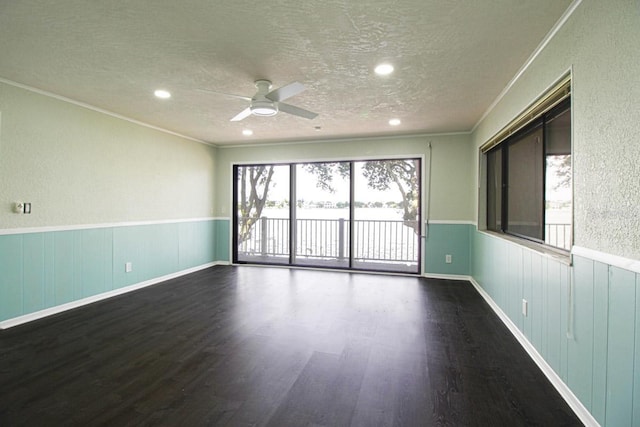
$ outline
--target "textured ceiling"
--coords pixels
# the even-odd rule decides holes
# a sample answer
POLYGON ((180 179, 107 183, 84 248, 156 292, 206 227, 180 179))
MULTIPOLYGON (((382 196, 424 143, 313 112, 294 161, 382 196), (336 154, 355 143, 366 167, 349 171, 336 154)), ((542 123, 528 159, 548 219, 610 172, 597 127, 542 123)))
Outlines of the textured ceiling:
POLYGON ((448 1, 436 0, 356 1, 338 0, 310 1, 276 0, 270 1, 152 0, 124 1, 48 0, 0 1, 0 77, 49 92, 210 143, 232 144, 262 141, 279 141, 469 131, 533 52, 572 1, 568 0, 514 0, 448 1), (250 117, 240 122, 228 121, 247 106, 243 100, 205 92, 201 89, 251 96, 255 93, 254 79, 271 79, 275 88, 297 80, 308 88, 286 102, 319 113, 314 121, 280 113, 273 117, 250 117), (382 78, 373 73, 374 66, 385 60, 396 66, 394 74, 382 78), (164 87, 174 95, 168 100, 155 99, 153 90, 164 87), (394 128, 388 125, 389 118, 401 118, 402 124, 394 128), (255 132, 250 138, 242 135, 241 130, 249 128, 255 132))

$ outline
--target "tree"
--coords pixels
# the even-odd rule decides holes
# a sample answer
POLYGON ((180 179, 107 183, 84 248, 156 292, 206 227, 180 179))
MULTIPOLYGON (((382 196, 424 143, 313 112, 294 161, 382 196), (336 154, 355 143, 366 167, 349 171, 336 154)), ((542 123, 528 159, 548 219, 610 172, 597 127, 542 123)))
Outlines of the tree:
POLYGON ((363 174, 368 181, 368 186, 373 189, 384 191, 393 188, 397 189, 402 197, 401 207, 403 210, 403 216, 404 224, 413 229, 416 234, 419 234, 420 228, 418 221, 419 204, 418 183, 419 177, 418 168, 419 164, 418 160, 386 160, 384 161, 369 161, 364 163, 363 170, 363 174))
POLYGON ((250 166, 238 168, 239 175, 238 180, 239 180, 238 219, 238 234, 239 244, 250 238, 252 229, 254 225, 260 218, 266 202, 274 171, 274 165, 269 166, 250 166))
POLYGON ((551 155, 547 156, 547 168, 551 168, 554 174, 556 179, 553 185, 553 189, 557 190, 571 187, 571 154, 565 155, 551 155))
MULTIPOLYGON (((402 198, 400 206, 403 210, 403 216, 404 224, 413 229, 415 233, 419 235, 420 227, 417 221, 419 206, 418 182, 419 178, 418 160, 384 160, 382 161, 368 161, 363 164, 362 172, 367 181, 368 187, 382 191, 394 188, 398 190, 402 198)), ((311 163, 304 166, 307 171, 317 176, 317 187, 326 191, 335 192, 333 185, 333 177, 337 175, 347 179, 350 174, 350 162, 341 162, 339 163, 311 163)))
MULTIPOLYGON (((370 188, 383 191, 393 188, 397 189, 402 197, 402 201, 399 206, 403 211, 404 224, 414 230, 417 235, 420 228, 417 219, 419 208, 418 182, 419 178, 418 160, 385 160, 383 161, 369 161, 364 163, 362 172, 370 188)), ((274 171, 274 165, 263 166, 246 166, 238 168, 239 191, 238 206, 238 234, 239 244, 250 238, 253 227, 260 218, 266 203, 274 171)), ((333 185, 333 180, 336 175, 347 179, 351 172, 351 162, 336 162, 334 163, 313 163, 305 164, 304 168, 317 177, 316 186, 326 191, 335 192, 333 185)), ((356 201, 356 207, 365 205, 356 201)))

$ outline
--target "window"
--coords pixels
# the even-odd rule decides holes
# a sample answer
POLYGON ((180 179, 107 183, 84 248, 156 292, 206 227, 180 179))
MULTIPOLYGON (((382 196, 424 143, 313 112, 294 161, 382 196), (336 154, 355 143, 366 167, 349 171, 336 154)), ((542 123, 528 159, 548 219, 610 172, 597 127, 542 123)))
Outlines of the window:
POLYGON ((515 236, 567 250, 571 249, 571 207, 572 203, 571 162, 571 121, 569 87, 567 82, 547 98, 547 109, 540 108, 540 103, 535 106, 540 110, 535 114, 524 115, 526 122, 523 126, 523 116, 513 122, 521 124, 518 128, 500 132, 504 137, 496 143, 496 138, 485 145, 484 154, 486 162, 486 221, 487 229, 515 236))

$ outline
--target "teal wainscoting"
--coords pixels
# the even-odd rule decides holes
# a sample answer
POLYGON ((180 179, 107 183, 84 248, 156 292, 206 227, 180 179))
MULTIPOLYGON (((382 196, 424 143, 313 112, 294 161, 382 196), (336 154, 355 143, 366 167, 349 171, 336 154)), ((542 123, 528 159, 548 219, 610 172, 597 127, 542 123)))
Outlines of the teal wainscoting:
POLYGON ((228 241, 228 233, 220 235, 225 229, 225 220, 210 219, 185 222, 91 228, 62 231, 50 231, 0 235, 0 321, 14 318, 143 282, 216 262, 228 260, 228 247, 220 245, 218 239, 228 241), (125 272, 126 262, 132 262, 132 272, 125 272))
POLYGON ((471 234, 471 274, 475 280, 524 335, 598 423, 604 426, 640 426, 640 314, 640 274, 584 257, 574 255, 572 268, 566 263, 492 235, 475 231, 471 234), (522 299, 528 300, 528 317, 522 314, 522 299))
POLYGON ((430 223, 426 234, 424 259, 425 269, 424 268, 425 275, 457 275, 466 276, 470 275, 470 242, 471 234, 475 229, 474 225, 462 223, 446 223, 430 223), (451 255, 451 264, 446 263, 446 255, 451 255))
POLYGON ((231 243, 230 239, 231 233, 231 219, 217 219, 215 231, 216 235, 216 244, 215 248, 216 252, 216 260, 222 262, 231 262, 231 252, 230 254, 231 243))

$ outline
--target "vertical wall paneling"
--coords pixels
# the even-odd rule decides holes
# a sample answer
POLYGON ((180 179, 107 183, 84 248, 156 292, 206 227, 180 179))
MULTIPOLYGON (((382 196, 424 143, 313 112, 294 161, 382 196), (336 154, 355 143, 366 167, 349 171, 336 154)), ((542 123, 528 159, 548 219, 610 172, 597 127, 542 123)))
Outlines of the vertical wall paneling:
POLYGON ((114 269, 114 262, 113 255, 114 251, 113 228, 108 228, 104 230, 104 259, 103 258, 104 266, 104 270, 105 278, 104 287, 105 291, 109 291, 114 289, 114 279, 113 275, 114 269))
POLYGON ((54 251, 53 255, 54 269, 53 273, 54 281, 54 305, 64 304, 74 300, 74 280, 76 276, 74 268, 76 252, 74 250, 74 231, 62 231, 60 232, 54 232, 54 251))
POLYGON ((12 317, 21 314, 23 310, 23 291, 22 287, 23 275, 23 264, 22 260, 23 244, 22 236, 0 236, 0 270, 3 272, 0 275, 0 313, 7 317, 12 317))
POLYGON ((179 269, 182 270, 204 264, 215 258, 215 228, 208 222, 201 221, 197 222, 180 223, 178 232, 179 246, 179 269))
MULTIPOLYGON (((608 330, 609 306, 609 272, 608 265, 598 262, 593 262, 593 281, 594 287, 593 310, 593 351, 592 370, 593 374, 592 387, 592 401, 591 412, 596 420, 604 426, 606 405, 607 373, 608 330)), ((580 258, 574 257, 574 262, 580 258)))
POLYGON ((178 226, 179 268, 183 269, 193 267, 197 257, 197 253, 200 248, 196 247, 196 242, 198 231, 195 226, 195 224, 189 223, 180 223, 178 226))
MULTIPOLYGON (((529 307, 535 304, 532 299, 533 277, 532 271, 534 254, 530 251, 525 251, 523 255, 523 261, 521 266, 523 277, 523 290, 522 297, 529 302, 529 307)), ((522 330, 529 341, 532 341, 532 317, 530 312, 529 315, 523 318, 523 326, 522 330)))
POLYGON ((104 293, 109 291, 215 262, 217 244, 215 240, 217 221, 213 220, 194 221, 131 226, 101 227, 73 230, 0 235, 0 321, 6 320, 104 293), (132 262, 132 272, 125 272, 126 262, 132 262))
POLYGON ((223 261, 230 262, 231 260, 230 247, 231 243, 230 239, 231 225, 231 221, 227 219, 220 219, 215 221, 215 239, 216 243, 215 250, 215 259, 219 261, 223 261))
POLYGON ((640 274, 636 274, 635 286, 636 290, 636 298, 635 305, 636 309, 635 328, 634 362, 633 389, 633 397, 632 406, 633 410, 632 417, 632 425, 636 426, 640 425, 640 317, 637 313, 637 310, 640 305, 640 290, 638 289, 640 286, 640 274))
MULTIPOLYGON (((54 233, 43 233, 44 243, 44 284, 43 282, 44 290, 44 298, 45 308, 56 306, 55 297, 55 260, 54 256, 55 250, 55 240, 54 233)), ((5 314, 0 311, 0 319, 8 318, 1 315, 5 314)), ((24 313, 29 313, 25 309, 24 313)))
POLYGON ((45 298, 45 288, 44 284, 45 276, 45 242, 43 233, 24 234, 23 241, 23 255, 22 259, 23 273, 23 311, 30 312, 41 310, 46 307, 45 298))
POLYGON ((486 235, 479 233, 474 233, 475 235, 473 240, 475 243, 473 249, 474 258, 473 259, 474 266, 472 272, 477 281, 482 284, 486 292, 490 294, 490 281, 487 279, 490 277, 491 265, 491 259, 488 255, 490 248, 490 240, 486 235))
POLYGON ((593 350, 594 320, 593 316, 594 302, 594 262, 587 259, 576 257, 574 261, 574 270, 571 307, 573 315, 569 317, 571 322, 570 328, 572 333, 568 338, 568 384, 574 393, 587 408, 592 408, 593 368, 593 350))
POLYGON ((111 264, 105 261, 111 258, 112 249, 107 237, 111 229, 102 228, 96 229, 82 230, 77 232, 80 236, 80 241, 82 249, 79 255, 79 262, 81 271, 80 280, 81 298, 105 292, 111 289, 110 278, 112 274, 110 270, 111 264))
MULTIPOLYGON (((83 247, 82 231, 73 230, 75 231, 70 231, 72 238, 73 258, 73 262, 72 266, 73 270, 73 295, 72 300, 75 300, 83 298, 83 280, 82 282, 83 264, 85 261, 85 251, 83 247)), ((89 251, 90 247, 89 242, 85 250, 89 251)))
POLYGON ((609 306, 607 378, 606 425, 611 426, 632 426, 633 378, 635 339, 635 307, 636 301, 635 274, 631 272, 615 267, 609 267, 609 279, 610 283, 609 306))
POLYGON ((549 315, 550 311, 549 306, 549 294, 548 281, 547 279, 549 266, 550 262, 544 262, 542 265, 540 299, 540 303, 541 307, 540 311, 541 323, 541 338, 540 345, 538 349, 539 353, 547 360, 548 356, 548 337, 550 332, 556 325, 549 325, 549 315))
POLYGON ((495 285, 491 279, 488 283, 491 283, 490 289, 492 297, 497 302, 499 306, 504 307, 507 305, 505 303, 507 291, 509 285, 508 280, 507 273, 504 268, 504 263, 505 259, 508 259, 509 248, 507 246, 499 245, 498 247, 494 246, 485 254, 491 261, 491 274, 495 276, 495 285))
POLYGON ((542 313, 542 307, 543 303, 542 298, 543 266, 547 265, 547 258, 536 253, 532 258, 532 262, 531 266, 532 270, 532 276, 530 294, 530 301, 528 309, 528 316, 531 320, 531 342, 537 349, 541 349, 543 340, 542 333, 542 326, 543 322, 542 313))
POLYGON ((556 373, 560 374, 561 360, 561 341, 565 338, 564 331, 560 328, 562 311, 561 302, 561 269, 559 263, 547 263, 547 283, 548 299, 547 304, 548 314, 549 334, 547 337, 547 352, 545 359, 556 373))
POLYGON ((156 225, 148 225, 140 227, 140 231, 142 235, 141 243, 143 256, 140 258, 141 264, 139 268, 141 280, 147 280, 155 277, 159 277, 173 272, 178 271, 178 260, 179 256, 178 251, 178 224, 160 224, 156 225))
POLYGON ((140 261, 142 256, 141 252, 140 243, 142 237, 138 227, 131 229, 128 227, 118 227, 113 229, 113 288, 116 289, 131 285, 140 281, 138 277, 139 268, 141 265, 140 261), (125 272, 125 265, 128 261, 132 263, 132 272, 125 272))
POLYGON ((560 270, 560 301, 561 299, 560 309, 560 370, 559 374, 563 381, 563 382, 567 383, 568 359, 568 344, 567 335, 569 324, 569 307, 569 300, 570 278, 571 273, 569 267, 565 264, 559 264, 560 270))
POLYGON ((425 273, 438 274, 465 275, 469 275, 470 269, 470 261, 469 257, 470 249, 470 243, 469 241, 472 225, 466 224, 454 224, 435 223, 429 225, 429 230, 425 244, 425 253, 423 254, 425 269, 425 273), (444 261, 447 254, 452 255, 452 263, 448 264, 444 261))
POLYGON ((514 250, 509 250, 508 253, 507 273, 508 293, 509 302, 507 305, 507 314, 513 323, 522 331, 524 318, 522 314, 523 285, 523 276, 521 266, 523 262, 523 252, 521 248, 514 248, 514 250))

